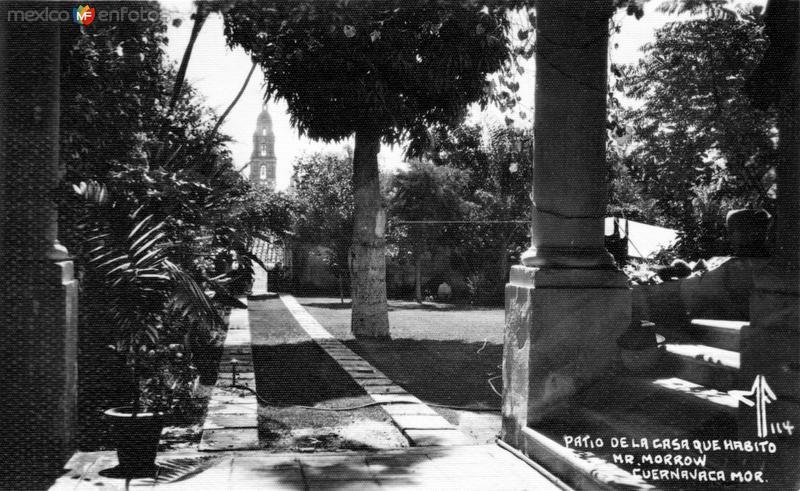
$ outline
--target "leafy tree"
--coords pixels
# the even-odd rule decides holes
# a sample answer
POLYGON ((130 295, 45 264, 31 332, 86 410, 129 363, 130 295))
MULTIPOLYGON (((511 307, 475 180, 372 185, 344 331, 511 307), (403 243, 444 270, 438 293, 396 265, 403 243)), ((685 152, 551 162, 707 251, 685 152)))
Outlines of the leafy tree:
POLYGON ((485 8, 477 3, 457 1, 432 2, 419 0, 356 0, 347 2, 238 2, 225 10, 225 31, 229 44, 244 47, 265 72, 267 96, 286 100, 295 127, 312 138, 338 140, 355 135, 352 183, 355 198, 352 258, 353 333, 359 337, 385 338, 389 336, 385 275, 385 214, 382 208, 377 158, 380 142, 396 142, 407 135, 419 137, 427 126, 438 123, 452 124, 460 119, 469 103, 486 100, 486 75, 497 70, 508 56, 506 6, 485 8))
POLYGON ((466 181, 466 173, 444 166, 438 166, 417 160, 412 162, 409 170, 395 175, 392 180, 389 195, 389 209, 392 219, 397 221, 420 222, 409 224, 396 224, 395 230, 400 230, 398 244, 401 248, 411 252, 415 263, 415 299, 421 303, 423 299, 421 281, 423 257, 434 252, 435 248, 447 244, 453 236, 454 225, 445 223, 423 223, 427 221, 436 222, 462 220, 468 211, 468 205, 463 198, 466 181))
POLYGON ((297 209, 296 238, 302 242, 321 245, 331 251, 322 257, 337 278, 342 302, 344 295, 344 284, 349 276, 348 263, 352 240, 354 208, 351 178, 352 169, 350 159, 336 153, 315 153, 300 157, 294 163, 293 186, 297 209))
POLYGON ((667 225, 683 229, 683 251, 692 257, 719 253, 716 243, 722 235, 724 211, 719 206, 760 206, 772 211, 774 194, 773 186, 776 157, 774 113, 757 109, 743 93, 746 77, 760 61, 766 47, 758 14, 752 13, 743 17, 723 16, 671 23, 656 31, 656 40, 645 47, 646 56, 636 65, 622 68, 627 76, 627 95, 644 102, 641 106, 628 112, 626 116, 635 129, 633 151, 622 160, 629 172, 642 182, 644 196, 655 198, 655 206, 666 218, 667 225))

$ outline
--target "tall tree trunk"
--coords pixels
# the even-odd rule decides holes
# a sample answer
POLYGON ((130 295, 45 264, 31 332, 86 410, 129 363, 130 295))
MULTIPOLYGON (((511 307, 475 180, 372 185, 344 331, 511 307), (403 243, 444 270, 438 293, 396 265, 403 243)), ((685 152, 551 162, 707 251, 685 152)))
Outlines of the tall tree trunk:
POLYGON ((356 132, 353 162, 354 220, 351 268, 352 273, 351 280, 352 315, 351 328, 355 338, 389 338, 389 326, 386 291, 385 264, 385 212, 382 207, 377 157, 380 146, 380 135, 369 129, 363 129, 356 132))
POLYGON ((422 295, 421 280, 422 259, 422 255, 418 253, 415 259, 415 298, 418 303, 422 303, 423 301, 422 295))

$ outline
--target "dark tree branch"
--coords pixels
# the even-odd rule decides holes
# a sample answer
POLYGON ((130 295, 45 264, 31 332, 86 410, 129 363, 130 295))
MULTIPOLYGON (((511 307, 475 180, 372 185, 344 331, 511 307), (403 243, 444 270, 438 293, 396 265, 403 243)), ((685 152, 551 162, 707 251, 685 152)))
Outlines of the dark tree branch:
POLYGON ((240 99, 247 87, 257 65, 258 64, 254 62, 241 87, 236 96, 223 113, 218 119, 215 125, 207 137, 206 141, 205 150, 206 155, 208 155, 208 161, 207 166, 211 166, 213 161, 210 151, 213 144, 213 140, 222 124, 240 99))

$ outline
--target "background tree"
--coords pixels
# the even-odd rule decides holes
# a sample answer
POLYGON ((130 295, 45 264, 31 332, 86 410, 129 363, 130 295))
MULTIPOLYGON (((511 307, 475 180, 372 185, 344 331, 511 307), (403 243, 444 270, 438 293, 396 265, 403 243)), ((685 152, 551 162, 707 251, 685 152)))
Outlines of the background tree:
POLYGON ((337 278, 341 302, 344 298, 344 285, 349 277, 348 262, 352 240, 354 205, 351 179, 352 169, 350 158, 334 153, 315 153, 300 157, 295 161, 293 179, 294 197, 297 208, 297 220, 295 226, 296 239, 304 243, 321 245, 329 251, 322 258, 337 278))
POLYGON ((438 166, 417 160, 412 162, 409 170, 396 174, 391 181, 389 195, 389 210, 398 240, 398 246, 410 252, 413 257, 415 266, 415 297, 417 302, 423 302, 422 287, 422 262, 425 256, 433 254, 436 248, 453 244, 455 224, 439 223, 424 223, 430 221, 436 222, 462 220, 468 211, 468 204, 463 199, 464 190, 466 183, 466 173, 450 167, 438 166), (398 224, 397 221, 420 222, 409 224, 398 224))
POLYGON ((625 171, 641 182, 644 196, 653 199, 657 209, 665 218, 666 225, 682 230, 681 251, 692 258, 720 253, 719 239, 724 236, 724 214, 728 209, 738 207, 763 207, 773 212, 776 121, 774 112, 761 110, 754 106, 743 93, 746 78, 759 62, 766 47, 758 10, 740 17, 729 15, 671 23, 656 31, 655 41, 645 47, 645 57, 635 66, 623 67, 627 95, 643 102, 640 107, 627 112, 626 118, 634 128, 632 152, 621 160, 625 171))
POLYGON ((483 303, 501 301, 511 262, 519 260, 520 255, 529 245, 528 228, 525 223, 530 219, 531 206, 530 193, 532 175, 531 132, 510 127, 498 126, 483 127, 476 125, 463 125, 454 129, 438 128, 433 132, 435 142, 427 154, 432 162, 464 171, 468 175, 462 198, 471 204, 467 218, 474 223, 460 225, 457 229, 459 244, 455 250, 460 268, 471 280, 474 300, 483 303))
POLYGON ((438 123, 458 122, 468 104, 486 99, 486 75, 497 70, 508 56, 506 6, 485 8, 477 3, 457 1, 436 2, 399 0, 359 1, 342 2, 239 2, 225 11, 225 31, 229 44, 244 47, 264 70, 267 95, 285 99, 297 129, 313 138, 335 141, 355 135, 352 184, 355 198, 352 255, 353 334, 359 337, 385 338, 389 336, 385 275, 385 215, 381 203, 377 156, 381 142, 396 142, 406 135, 421 136, 426 126, 438 123))

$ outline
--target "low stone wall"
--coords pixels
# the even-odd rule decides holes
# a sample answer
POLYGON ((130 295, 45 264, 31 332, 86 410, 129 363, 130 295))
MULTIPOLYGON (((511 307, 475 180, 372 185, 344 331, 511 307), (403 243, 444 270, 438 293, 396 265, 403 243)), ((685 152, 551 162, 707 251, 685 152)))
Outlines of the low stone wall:
POLYGON ((769 258, 761 257, 714 258, 710 263, 722 263, 716 267, 700 275, 653 285, 636 285, 633 290, 633 307, 634 318, 649 320, 658 324, 679 326, 688 324, 690 319, 697 318, 728 320, 750 320, 749 303, 754 283, 754 274, 765 266, 769 258))

